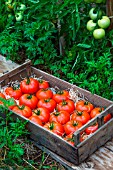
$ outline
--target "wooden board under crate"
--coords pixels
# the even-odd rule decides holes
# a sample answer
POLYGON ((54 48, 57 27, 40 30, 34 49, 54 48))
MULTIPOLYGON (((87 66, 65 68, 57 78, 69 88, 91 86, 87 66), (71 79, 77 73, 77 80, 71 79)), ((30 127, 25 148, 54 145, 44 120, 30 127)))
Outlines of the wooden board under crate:
MULTIPOLYGON (((27 62, 21 65, 9 72, 0 77, 0 81, 1 87, 5 86, 8 82, 13 81, 19 80, 20 82, 22 79, 22 77, 30 76, 35 73, 36 77, 42 77, 46 80, 49 81, 51 87, 55 87, 56 86, 61 89, 68 89, 72 88, 72 87, 80 92, 80 94, 83 94, 88 100, 89 101, 95 105, 95 106, 106 107, 106 108, 103 112, 83 126, 77 131, 74 133, 75 145, 76 146, 72 146, 67 142, 63 139, 57 135, 30 121, 28 121, 27 126, 27 127, 30 132, 30 137, 39 145, 46 148, 52 152, 75 165, 77 165, 81 163, 101 146, 103 145, 109 140, 113 137, 113 118, 105 124, 104 125, 103 117, 109 113, 113 114, 113 102, 94 94, 90 93, 90 92, 71 84, 67 82, 42 71, 31 66, 31 62, 27 60, 27 62), (87 139, 82 142, 80 142, 80 133, 87 127, 93 124, 94 122, 98 122, 99 125, 99 129, 94 133, 90 135, 87 139)), ((15 113, 11 114, 15 120, 18 116, 18 118, 24 120, 22 121, 29 120, 15 113)), ((0 114, 3 118, 5 115, 4 113, 0 113, 0 114)))

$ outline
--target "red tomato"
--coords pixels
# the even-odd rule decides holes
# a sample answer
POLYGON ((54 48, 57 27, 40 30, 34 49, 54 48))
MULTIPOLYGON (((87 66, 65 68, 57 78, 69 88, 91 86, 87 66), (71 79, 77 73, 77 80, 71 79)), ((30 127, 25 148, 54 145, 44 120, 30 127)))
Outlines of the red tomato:
POLYGON ((68 135, 64 138, 63 139, 67 141, 67 142, 73 146, 75 145, 73 135, 74 134, 70 134, 68 135))
POLYGON ((5 90, 6 95, 10 95, 8 96, 12 97, 17 100, 22 96, 22 92, 21 89, 13 87, 7 87, 5 90))
POLYGON ((49 89, 41 89, 37 91, 36 96, 38 99, 47 99, 52 98, 53 94, 53 92, 49 89))
POLYGON ((86 128, 85 131, 87 135, 88 135, 95 132, 98 128, 98 124, 97 123, 93 125, 86 128))
POLYGON ((19 106, 15 106, 12 110, 13 111, 27 118, 28 118, 32 115, 32 111, 28 106, 20 105, 19 106))
POLYGON ((56 102, 52 99, 40 99, 38 102, 37 106, 39 107, 43 107, 46 108, 51 112, 53 112, 56 107, 56 102))
MULTIPOLYGON (((2 98, 6 99, 5 95, 4 94, 0 92, 0 98, 2 98)), ((0 100, 0 104, 3 104, 2 100, 1 102, 0 100)))
POLYGON ((63 126, 59 123, 55 122, 50 122, 52 123, 49 122, 45 124, 44 127, 45 128, 54 133, 60 136, 63 136, 64 132, 64 130, 63 126))
POLYGON ((74 111, 75 107, 74 102, 73 101, 69 99, 70 100, 66 100, 61 102, 57 104, 57 108, 55 108, 59 111, 63 110, 69 112, 70 114, 74 111))
POLYGON ((65 90, 59 90, 59 92, 58 90, 56 94, 53 94, 53 99, 58 103, 63 102, 61 101, 69 99, 69 92, 65 90))
POLYGON ((81 142, 88 138, 88 136, 85 132, 81 134, 80 137, 80 142, 81 142))
POLYGON ((39 84, 39 89, 44 89, 49 88, 49 82, 45 80, 40 79, 38 80, 39 84))
POLYGON ((28 79, 23 79, 25 80, 21 81, 20 86, 22 93, 29 94, 33 94, 37 92, 39 88, 39 84, 38 80, 37 80, 33 78, 26 78, 28 79))
POLYGON ((33 116, 29 117, 29 121, 30 120, 35 123, 41 126, 42 126, 42 122, 38 116, 36 115, 31 115, 33 116))
POLYGON ((43 123, 47 123, 48 122, 50 117, 50 113, 48 109, 46 108, 41 107, 39 108, 38 108, 34 110, 33 111, 33 116, 34 114, 37 115, 42 122, 43 123))
POLYGON ((108 114, 104 117, 104 123, 108 122, 112 117, 112 115, 110 113, 108 114))
POLYGON ((71 116, 71 120, 73 120, 80 121, 83 125, 87 123, 90 119, 90 116, 88 112, 86 111, 74 111, 72 115, 71 116))
POLYGON ((75 108, 77 109, 75 110, 83 111, 92 112, 90 111, 94 108, 93 104, 90 103, 90 102, 82 100, 81 100, 77 102, 75 108))
POLYGON ((64 126, 64 128, 66 135, 68 135, 75 132, 76 131, 81 127, 82 127, 82 123, 78 121, 72 120, 68 121, 64 126))
POLYGON ((19 102, 20 105, 25 105, 31 108, 31 109, 35 109, 37 106, 38 100, 36 96, 29 94, 24 94, 20 97, 19 102))
POLYGON ((70 114, 66 111, 58 111, 60 112, 55 112, 51 113, 50 117, 49 122, 57 122, 63 125, 69 121, 70 119, 70 114))
POLYGON ((96 107, 91 111, 90 115, 92 119, 93 118, 99 114, 105 109, 100 107, 96 107))

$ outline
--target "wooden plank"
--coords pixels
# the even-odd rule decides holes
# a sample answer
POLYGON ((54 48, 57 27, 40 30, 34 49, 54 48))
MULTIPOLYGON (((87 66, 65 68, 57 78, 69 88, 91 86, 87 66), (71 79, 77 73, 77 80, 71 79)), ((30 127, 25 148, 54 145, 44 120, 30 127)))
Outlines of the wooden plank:
POLYGON ((107 148, 103 147, 98 150, 100 151, 94 152, 96 153, 92 155, 89 159, 92 163, 93 161, 94 166, 94 170, 108 170, 113 169, 113 152, 109 151, 107 148))

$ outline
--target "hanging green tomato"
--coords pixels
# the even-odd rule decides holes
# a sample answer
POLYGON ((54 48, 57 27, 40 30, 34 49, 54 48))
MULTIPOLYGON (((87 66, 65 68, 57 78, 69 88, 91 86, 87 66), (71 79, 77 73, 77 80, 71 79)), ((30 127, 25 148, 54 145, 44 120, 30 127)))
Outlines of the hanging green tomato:
POLYGON ((93 20, 94 20, 101 17, 102 15, 102 11, 100 10, 96 10, 96 8, 91 8, 91 10, 89 12, 89 17, 93 20))

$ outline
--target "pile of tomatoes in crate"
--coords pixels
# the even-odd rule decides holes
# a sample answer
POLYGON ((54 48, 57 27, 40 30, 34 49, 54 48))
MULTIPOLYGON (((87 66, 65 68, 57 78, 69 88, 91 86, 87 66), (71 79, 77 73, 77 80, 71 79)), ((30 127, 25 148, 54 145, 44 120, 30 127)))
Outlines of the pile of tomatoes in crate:
MULTIPOLYGON (((70 98, 70 91, 57 89, 58 90, 52 90, 55 88, 51 88, 49 82, 45 80, 32 77, 28 77, 30 78, 24 78, 18 85, 12 84, 11 86, 11 84, 4 88, 2 92, 0 94, 0 99, 2 98, 6 100, 10 100, 8 99, 13 97, 14 101, 13 105, 10 105, 9 108, 10 109, 14 112, 27 118, 34 123, 39 125, 60 136, 65 140, 71 144, 74 145, 73 137, 73 133, 93 118, 99 114, 105 109, 100 107, 96 107, 91 103, 83 99, 81 99, 76 102, 70 98)), ((85 138, 85 136, 89 135, 94 132, 98 129, 98 125, 96 122, 95 124, 85 129, 84 133, 85 135, 82 134, 80 139, 82 142, 85 138)), ((104 117, 104 123, 105 123, 112 118, 110 112, 108 115, 104 117)), ((0 104, 3 104, 3 101, 1 99, 0 104)))

